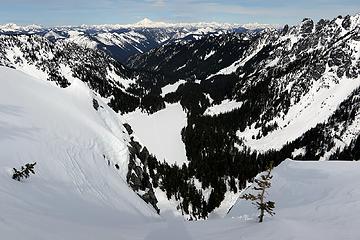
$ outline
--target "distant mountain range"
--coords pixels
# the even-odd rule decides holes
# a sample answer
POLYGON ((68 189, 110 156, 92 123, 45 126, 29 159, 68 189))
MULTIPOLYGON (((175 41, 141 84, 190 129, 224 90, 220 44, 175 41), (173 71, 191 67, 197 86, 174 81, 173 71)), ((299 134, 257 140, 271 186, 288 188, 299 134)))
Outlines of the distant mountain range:
POLYGON ((0 33, 13 35, 16 34, 36 34, 47 38, 52 41, 60 41, 73 42, 80 45, 99 49, 103 50, 111 55, 116 59, 123 63, 127 61, 129 57, 135 54, 142 53, 169 43, 179 41, 189 41, 199 39, 204 36, 233 32, 258 31, 268 28, 276 28, 279 27, 267 24, 248 24, 242 25, 238 24, 204 23, 176 23, 154 22, 146 18, 138 23, 125 25, 115 24, 70 26, 44 27, 36 25, 20 26, 15 24, 11 24, 0 25, 0 33))

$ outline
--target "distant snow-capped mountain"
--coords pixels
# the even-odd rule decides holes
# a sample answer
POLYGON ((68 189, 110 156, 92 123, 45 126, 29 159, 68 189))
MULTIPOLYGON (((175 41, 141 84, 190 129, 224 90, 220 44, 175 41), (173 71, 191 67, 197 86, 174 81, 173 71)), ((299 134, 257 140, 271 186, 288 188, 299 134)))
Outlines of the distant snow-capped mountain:
POLYGON ((148 18, 144 18, 144 19, 138 22, 131 24, 110 24, 88 25, 84 24, 79 26, 60 26, 57 28, 68 28, 87 29, 110 30, 129 28, 137 29, 140 28, 149 28, 147 29, 156 28, 205 28, 209 27, 217 29, 226 29, 243 28, 247 28, 250 30, 256 29, 275 28, 279 28, 279 25, 270 24, 252 23, 242 24, 230 23, 208 22, 173 22, 153 21, 148 18))
POLYGON ((0 32, 33 32, 42 31, 40 30, 44 28, 43 27, 38 25, 26 25, 24 26, 18 25, 14 23, 7 23, 9 24, 0 25, 0 32))

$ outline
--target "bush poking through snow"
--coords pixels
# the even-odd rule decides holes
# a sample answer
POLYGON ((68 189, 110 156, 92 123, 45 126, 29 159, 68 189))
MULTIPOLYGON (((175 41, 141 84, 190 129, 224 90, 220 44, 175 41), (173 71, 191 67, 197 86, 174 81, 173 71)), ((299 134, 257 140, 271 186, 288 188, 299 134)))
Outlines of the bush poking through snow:
POLYGON ((273 168, 272 163, 271 163, 266 173, 260 176, 260 179, 255 179, 256 186, 253 187, 253 190, 258 191, 258 195, 250 194, 245 194, 239 198, 252 201, 254 205, 256 205, 260 213, 258 217, 260 223, 263 222, 263 219, 265 212, 272 216, 275 214, 273 210, 275 207, 275 202, 269 201, 266 202, 266 194, 267 194, 266 190, 271 187, 271 181, 272 177, 271 172, 273 168))
POLYGON ((13 174, 12 179, 19 181, 24 178, 29 178, 31 173, 34 174, 35 174, 34 169, 35 164, 36 166, 36 162, 32 163, 28 163, 24 165, 26 166, 21 166, 21 170, 20 171, 15 168, 13 168, 14 173, 13 174))

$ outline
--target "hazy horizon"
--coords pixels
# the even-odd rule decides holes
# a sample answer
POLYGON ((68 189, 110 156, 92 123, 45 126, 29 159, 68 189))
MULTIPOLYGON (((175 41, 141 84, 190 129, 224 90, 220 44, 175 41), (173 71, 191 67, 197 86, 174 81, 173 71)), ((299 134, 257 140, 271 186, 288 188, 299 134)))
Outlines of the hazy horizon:
POLYGON ((142 0, 138 1, 128 0, 65 0, 61 1, 31 0, 0 0, 0 24, 13 23, 20 25, 26 25, 35 24, 49 27, 53 26, 76 25, 129 24, 138 22, 145 18, 149 18, 153 21, 159 21, 173 23, 208 22, 231 23, 240 24, 253 23, 274 24, 279 25, 288 24, 292 25, 296 24, 306 17, 316 20, 323 18, 331 19, 339 15, 355 14, 359 12, 360 8, 360 1, 350 0, 313 0, 295 1, 275 0, 271 1, 257 0, 243 0, 239 1, 231 0, 218 1, 206 0, 142 0))

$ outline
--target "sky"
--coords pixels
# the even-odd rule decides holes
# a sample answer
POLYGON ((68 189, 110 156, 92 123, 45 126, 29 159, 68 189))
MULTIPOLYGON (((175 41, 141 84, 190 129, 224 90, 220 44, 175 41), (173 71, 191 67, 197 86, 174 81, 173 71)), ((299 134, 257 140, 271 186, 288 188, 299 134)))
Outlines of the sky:
POLYGON ((355 14, 360 12, 360 0, 224 0, 220 1, 206 0, 0 0, 0 24, 9 23, 14 23, 22 25, 29 24, 37 24, 45 26, 73 25, 90 24, 118 24, 134 23, 146 18, 156 21, 175 22, 214 22, 241 23, 239 24, 258 22, 258 23, 281 24, 296 24, 306 17, 312 18, 316 20, 323 18, 331 19, 339 15, 355 14))

